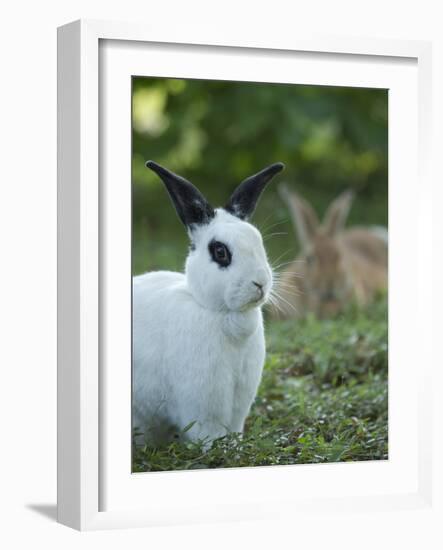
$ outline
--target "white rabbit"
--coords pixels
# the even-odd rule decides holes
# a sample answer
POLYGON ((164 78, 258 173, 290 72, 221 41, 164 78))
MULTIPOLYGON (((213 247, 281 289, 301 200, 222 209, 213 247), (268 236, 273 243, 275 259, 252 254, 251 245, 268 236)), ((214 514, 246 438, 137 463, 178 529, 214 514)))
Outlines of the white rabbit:
POLYGON ((165 184, 179 216, 187 229, 191 242, 184 273, 163 271, 147 273, 133 278, 133 426, 143 433, 145 441, 158 445, 175 438, 204 441, 207 447, 213 439, 231 432, 241 432, 259 384, 265 357, 265 345, 261 306, 267 301, 272 285, 272 273, 259 231, 247 221, 252 214, 261 193, 272 177, 283 169, 283 163, 274 164, 247 179, 237 187, 225 208, 213 209, 203 196, 191 183, 149 160, 146 165, 160 176, 165 184))

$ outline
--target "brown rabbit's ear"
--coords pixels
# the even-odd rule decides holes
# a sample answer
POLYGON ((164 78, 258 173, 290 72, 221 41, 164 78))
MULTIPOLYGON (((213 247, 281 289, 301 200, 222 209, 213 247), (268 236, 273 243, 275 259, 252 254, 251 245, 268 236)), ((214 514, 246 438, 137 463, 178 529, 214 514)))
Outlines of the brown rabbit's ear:
POLYGON ((325 231, 329 236, 333 236, 340 232, 344 227, 354 198, 354 192, 350 190, 347 190, 340 195, 331 203, 326 212, 323 223, 323 227, 325 231))
POLYGON ((315 212, 309 203, 292 190, 285 184, 281 184, 278 188, 280 196, 288 206, 291 214, 292 221, 294 226, 300 243, 304 249, 308 246, 317 230, 319 225, 319 221, 315 212))

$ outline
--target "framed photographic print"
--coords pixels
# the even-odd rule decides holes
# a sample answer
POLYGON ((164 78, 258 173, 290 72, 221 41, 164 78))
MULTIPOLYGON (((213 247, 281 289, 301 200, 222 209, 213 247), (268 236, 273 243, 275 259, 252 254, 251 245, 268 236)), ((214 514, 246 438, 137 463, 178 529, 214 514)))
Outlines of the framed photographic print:
POLYGON ((84 21, 59 28, 59 142, 59 212, 58 505, 60 522, 79 529, 89 529, 283 517, 321 511, 431 509, 430 361, 419 360, 431 351, 429 332, 419 319, 429 315, 431 304, 423 265, 429 265, 429 200, 432 190, 428 172, 430 47, 425 43, 301 36, 285 40, 241 40, 165 35, 138 25, 84 21))

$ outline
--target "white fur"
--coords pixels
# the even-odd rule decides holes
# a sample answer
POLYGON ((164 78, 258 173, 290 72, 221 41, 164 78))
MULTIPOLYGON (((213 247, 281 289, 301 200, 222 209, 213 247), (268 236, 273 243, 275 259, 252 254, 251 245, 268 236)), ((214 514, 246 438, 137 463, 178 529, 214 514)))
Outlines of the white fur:
POLYGON ((272 287, 272 273, 268 263, 261 236, 256 228, 221 209, 217 209, 215 217, 209 224, 196 227, 190 234, 195 249, 188 256, 184 274, 164 271, 147 273, 133 278, 133 426, 143 432, 146 440, 158 445, 175 437, 193 440, 202 439, 208 442, 229 432, 241 432, 258 388, 265 357, 265 345, 261 306, 266 300, 272 287), (207 245, 214 238, 229 246, 232 253, 232 264, 223 269, 211 259, 207 245), (263 297, 261 294, 254 281, 263 285, 263 297), (183 429, 193 422, 193 427, 183 434, 183 429))

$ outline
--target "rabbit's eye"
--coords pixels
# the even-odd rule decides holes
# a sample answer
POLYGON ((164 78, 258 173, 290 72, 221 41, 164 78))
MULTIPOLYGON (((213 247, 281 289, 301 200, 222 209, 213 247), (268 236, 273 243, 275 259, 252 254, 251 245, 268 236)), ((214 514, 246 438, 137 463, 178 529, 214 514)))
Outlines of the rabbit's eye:
POLYGON ((225 244, 218 241, 212 240, 209 244, 209 251, 213 260, 217 263, 222 267, 227 267, 231 263, 232 255, 228 248, 225 244))

